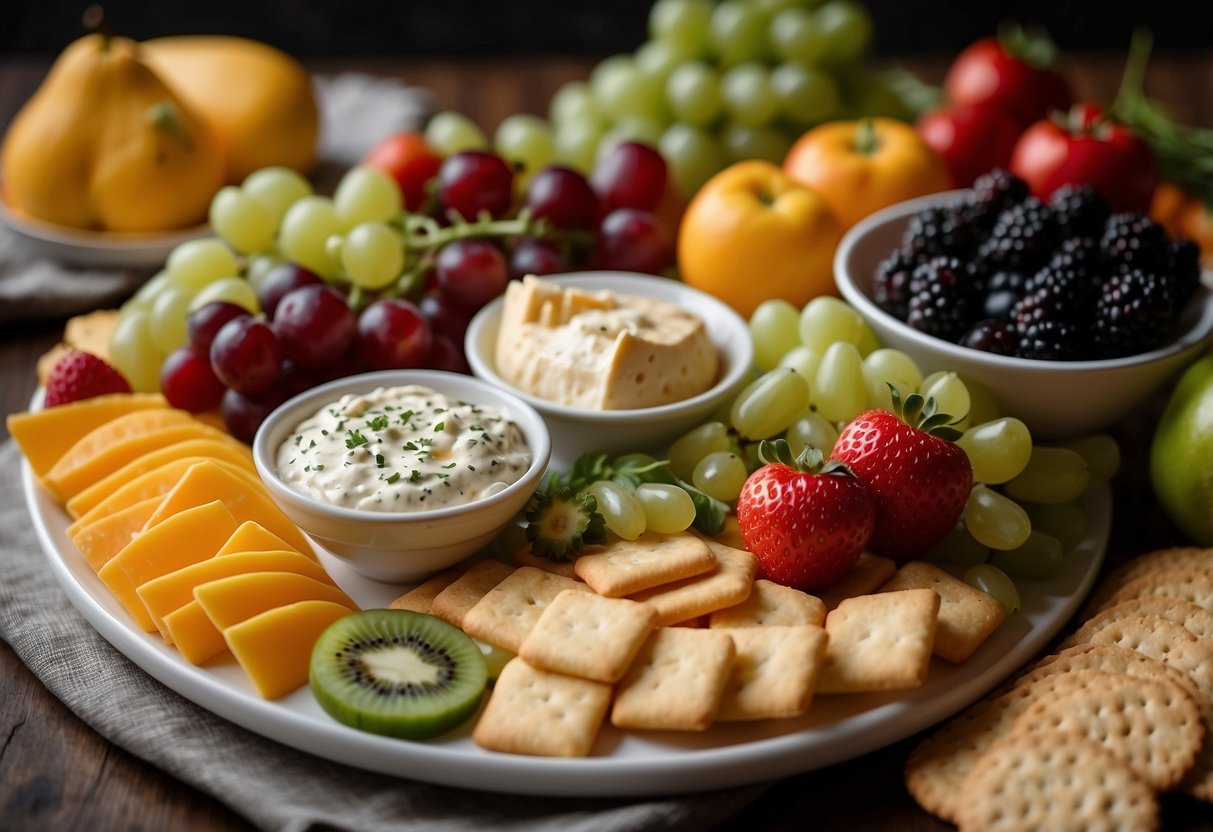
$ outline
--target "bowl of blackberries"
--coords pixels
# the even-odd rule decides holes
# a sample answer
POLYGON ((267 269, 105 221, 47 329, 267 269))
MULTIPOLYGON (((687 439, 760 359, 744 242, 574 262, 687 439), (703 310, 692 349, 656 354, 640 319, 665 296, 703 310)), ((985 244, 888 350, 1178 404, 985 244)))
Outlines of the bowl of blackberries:
POLYGON ((1213 301, 1202 283, 1198 247, 1188 240, 1171 239, 1164 229, 1141 214, 1115 213, 1092 187, 1066 185, 1044 200, 1031 195, 1023 180, 998 169, 979 178, 972 189, 943 193, 901 203, 870 216, 848 232, 835 257, 835 278, 842 295, 862 314, 883 344, 913 356, 924 371, 951 370, 988 388, 1005 413, 1023 419, 1037 436, 1057 438, 1096 430, 1117 422, 1201 352, 1213 330, 1213 301))

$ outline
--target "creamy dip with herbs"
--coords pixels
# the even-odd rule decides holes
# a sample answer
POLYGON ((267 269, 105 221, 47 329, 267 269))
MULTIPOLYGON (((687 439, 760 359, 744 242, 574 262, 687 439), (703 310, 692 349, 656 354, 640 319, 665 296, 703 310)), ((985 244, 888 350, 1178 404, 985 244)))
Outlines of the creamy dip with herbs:
POLYGON ((470 503, 497 493, 521 478, 530 466, 532 456, 520 429, 497 408, 453 400, 424 386, 379 388, 365 395, 349 395, 326 405, 296 427, 277 451, 277 473, 298 492, 340 507, 387 512, 422 511, 470 503))

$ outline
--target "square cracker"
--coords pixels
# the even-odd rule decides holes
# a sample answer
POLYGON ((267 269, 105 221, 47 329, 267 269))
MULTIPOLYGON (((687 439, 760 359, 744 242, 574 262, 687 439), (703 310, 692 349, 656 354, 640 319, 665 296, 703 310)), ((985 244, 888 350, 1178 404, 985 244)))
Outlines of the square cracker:
POLYGON ((613 684, 623 676, 656 623, 657 612, 646 604, 620 598, 610 598, 592 593, 564 590, 548 604, 518 650, 519 655, 534 667, 577 677, 613 684))
POLYGON ((534 668, 518 657, 504 667, 494 686, 490 699, 473 732, 473 740, 483 748, 510 753, 542 756, 581 757, 588 756, 611 701, 611 687, 605 684, 561 675, 534 668))
POLYGON ((457 627, 461 627, 465 615, 486 593, 513 572, 515 568, 493 559, 486 559, 476 563, 432 599, 431 614, 457 627))
POLYGON ((988 594, 959 580, 936 566, 920 561, 911 561, 903 565, 888 583, 881 588, 881 592, 920 588, 932 589, 940 595, 941 601, 933 650, 935 654, 953 663, 962 662, 969 658, 1000 625, 1005 619, 1005 611, 999 602, 988 594))
POLYGON ((682 579, 673 583, 642 591, 631 596, 635 600, 647 603, 658 612, 658 626, 667 626, 733 606, 747 599, 751 593, 758 567, 756 558, 749 552, 732 548, 713 541, 706 542, 716 561, 716 568, 707 573, 682 579))
POLYGON ((808 710, 826 650, 827 636, 823 627, 813 625, 787 626, 744 627, 726 630, 733 640, 736 650, 735 665, 719 706, 718 721, 733 721, 791 717, 803 714, 808 710))
POLYGON ((618 685, 616 699, 610 716, 613 726, 628 729, 682 730, 702 731, 709 727, 715 718, 721 697, 733 666, 735 650, 731 636, 722 630, 679 628, 661 628, 653 631, 628 671, 618 685))
POLYGON ((436 596, 461 576, 462 570, 453 568, 438 572, 422 583, 395 599, 389 604, 389 608, 425 613, 431 613, 433 601, 436 596))
POLYGON ((860 556, 851 570, 819 595, 828 610, 834 610, 844 599, 870 594, 876 591, 890 579, 896 571, 896 565, 892 560, 865 552, 860 556))
POLYGON ((826 606, 820 599, 796 589, 764 579, 755 580, 749 597, 740 604, 710 613, 709 626, 716 628, 730 628, 776 626, 822 625, 826 617, 826 606))
POLYGON ((470 636, 517 653, 523 641, 539 619, 543 611, 562 591, 569 590, 585 593, 590 592, 583 583, 531 567, 520 567, 492 588, 464 615, 461 627, 470 636))
POLYGON ((820 675, 817 691, 821 693, 840 693, 905 689, 922 686, 928 672, 940 603, 940 595, 931 589, 909 589, 846 599, 827 615, 826 628, 828 636, 827 659, 820 675))
POLYGON ((627 596, 640 591, 709 571, 716 565, 716 559, 707 543, 694 535, 687 533, 668 535, 646 533, 634 541, 621 540, 598 552, 583 555, 576 560, 574 566, 577 575, 599 594, 615 597, 627 596))
POLYGON ((525 566, 541 569, 566 578, 577 579, 573 560, 563 561, 557 561, 534 554, 529 545, 519 550, 514 554, 513 559, 515 566, 521 567, 525 566))

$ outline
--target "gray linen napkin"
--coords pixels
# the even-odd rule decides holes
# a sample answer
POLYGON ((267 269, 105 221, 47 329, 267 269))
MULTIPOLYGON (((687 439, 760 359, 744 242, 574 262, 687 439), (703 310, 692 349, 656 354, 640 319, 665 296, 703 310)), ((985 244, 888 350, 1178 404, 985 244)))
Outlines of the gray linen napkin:
POLYGON ((424 784, 361 771, 309 755, 255 735, 204 710, 155 681, 108 644, 71 605, 50 572, 27 513, 19 481, 20 456, 13 441, 0 446, 0 626, 0 635, 53 694, 108 740, 225 803, 260 828, 290 832, 321 828, 344 830, 431 830, 447 832, 489 828, 586 832, 590 830, 705 829, 730 817, 767 789, 757 786, 663 799, 635 800, 514 797, 424 784))

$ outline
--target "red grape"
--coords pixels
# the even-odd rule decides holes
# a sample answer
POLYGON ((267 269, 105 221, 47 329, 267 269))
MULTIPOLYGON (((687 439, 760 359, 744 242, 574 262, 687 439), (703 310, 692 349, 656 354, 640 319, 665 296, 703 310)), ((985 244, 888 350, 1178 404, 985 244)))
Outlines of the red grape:
POLYGON ((511 255, 509 263, 509 278, 520 279, 526 275, 548 275, 566 271, 568 267, 563 254, 557 246, 548 241, 527 237, 516 244, 511 255))
POLYGON ((216 376, 207 355, 189 345, 176 350, 166 358, 161 368, 160 381, 161 390, 171 406, 194 413, 210 410, 218 406, 224 394, 225 387, 216 376))
POLYGON ((218 301, 209 303, 190 313, 187 324, 189 345, 202 355, 209 355, 210 346, 218 330, 229 321, 241 317, 249 317, 249 312, 238 304, 218 301))
POLYGON ((348 349, 354 338, 356 330, 356 319, 344 296, 334 288, 324 285, 309 285, 292 290, 282 297, 274 317, 273 328, 281 343, 284 355, 299 366, 314 369, 327 366, 335 361, 348 349))
POLYGON ((531 181, 527 190, 525 204, 536 218, 546 218, 557 228, 578 229, 594 228, 599 216, 599 200, 592 187, 581 174, 563 166, 550 166, 540 170, 531 181))
POLYGON ((425 365, 431 346, 432 336, 429 324, 414 304, 402 299, 380 299, 368 306, 359 317, 357 327, 357 350, 362 362, 374 369, 415 368, 425 365))
POLYGON ((668 172, 667 165, 658 151, 647 145, 636 142, 622 142, 614 147, 594 169, 591 179, 593 186, 601 201, 604 213, 613 211, 619 208, 633 208, 651 212, 656 208, 665 192, 668 172))
POLYGON ((432 333, 436 336, 443 336, 457 343, 461 343, 473 313, 454 302, 440 291, 434 291, 425 295, 419 305, 419 310, 429 323, 432 333))
POLYGON ((218 330, 212 343, 209 355, 216 376, 227 386, 241 393, 252 395, 266 391, 277 383, 281 374, 282 350, 277 338, 269 325, 261 320, 246 317, 233 319, 218 330))
POLYGON ((321 368, 310 368, 299 366, 288 360, 284 362, 282 386, 288 396, 293 396, 326 382, 357 374, 360 370, 356 356, 347 351, 337 357, 335 361, 321 368))
POLYGON ((282 298, 292 290, 308 285, 323 284, 323 280, 317 275, 301 266, 290 263, 284 263, 273 268, 266 275, 258 291, 258 299, 264 313, 271 319, 275 316, 277 307, 282 298))
POLYGON ((507 264, 501 250, 494 244, 482 239, 464 239, 451 242, 442 248, 435 263, 435 271, 441 290, 457 303, 471 310, 477 310, 504 291, 509 279, 507 264))
POLYGON ((428 358, 428 366, 433 369, 466 374, 471 372, 465 356, 463 350, 450 339, 435 335, 428 358))
POLYGON ((247 444, 251 444, 258 428, 269 414, 286 399, 286 392, 279 387, 273 387, 255 396, 245 395, 231 388, 222 396, 221 411, 227 430, 235 438, 247 444))
POLYGON ((512 201, 514 173, 504 160, 494 154, 483 151, 463 151, 446 159, 439 171, 439 196, 444 207, 455 211, 467 220, 475 220, 483 210, 495 217, 500 217, 507 212, 512 201))
POLYGON ((656 217, 651 213, 630 208, 620 208, 608 214, 600 226, 596 247, 597 264, 600 268, 658 274, 672 264, 672 247, 656 217))

